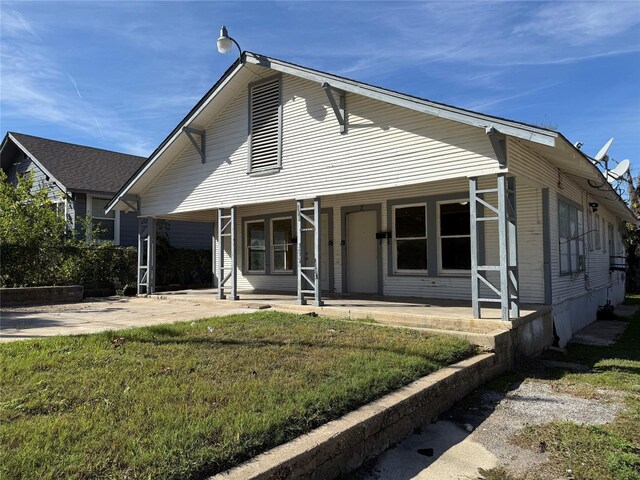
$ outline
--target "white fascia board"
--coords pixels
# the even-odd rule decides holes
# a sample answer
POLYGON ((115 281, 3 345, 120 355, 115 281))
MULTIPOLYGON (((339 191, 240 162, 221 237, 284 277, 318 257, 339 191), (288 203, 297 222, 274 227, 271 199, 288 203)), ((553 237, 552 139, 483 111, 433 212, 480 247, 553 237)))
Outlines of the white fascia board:
POLYGON ((191 116, 181 123, 173 135, 153 157, 149 159, 141 170, 130 179, 116 196, 110 201, 105 210, 108 214, 119 202, 120 198, 126 195, 129 191, 167 149, 183 133, 182 126, 189 126, 204 110, 215 98, 218 94, 235 76, 243 68, 243 63, 239 63, 235 69, 227 76, 191 116))
POLYGON ((336 88, 430 115, 485 129, 493 126, 502 133, 552 147, 556 144, 557 133, 507 120, 484 115, 474 112, 461 110, 454 107, 438 104, 381 88, 319 72, 266 57, 256 57, 247 53, 246 62, 265 67, 322 84, 326 82, 336 88))
POLYGON ((13 141, 15 145, 27 155, 38 167, 43 173, 47 176, 62 190, 64 194, 68 196, 68 192, 66 187, 47 169, 43 166, 41 162, 33 155, 10 133, 8 133, 8 137, 13 141))

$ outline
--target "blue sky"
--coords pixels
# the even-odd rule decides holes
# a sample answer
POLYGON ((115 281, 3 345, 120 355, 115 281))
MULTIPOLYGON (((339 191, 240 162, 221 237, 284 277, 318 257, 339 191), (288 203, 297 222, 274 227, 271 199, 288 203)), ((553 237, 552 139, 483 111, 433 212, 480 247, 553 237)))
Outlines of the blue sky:
POLYGON ((636 175, 640 167, 640 1, 613 2, 252 2, 1 2, 0 25, 0 133, 9 130, 146 156, 158 145, 234 60, 233 55, 219 55, 214 44, 223 23, 244 49, 452 105, 525 122, 555 126, 571 140, 584 142, 583 150, 592 156, 611 136, 616 138, 609 155, 616 160, 631 159, 636 175))

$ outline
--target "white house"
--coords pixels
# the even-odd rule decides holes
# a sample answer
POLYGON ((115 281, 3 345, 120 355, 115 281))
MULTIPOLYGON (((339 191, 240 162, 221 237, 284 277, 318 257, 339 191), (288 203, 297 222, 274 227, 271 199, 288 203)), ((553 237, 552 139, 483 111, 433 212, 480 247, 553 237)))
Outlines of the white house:
POLYGON ((564 344, 576 330, 594 320, 599 305, 624 299, 624 271, 611 269, 610 257, 623 256, 623 223, 636 221, 627 206, 588 158, 559 132, 433 102, 248 52, 231 67, 112 199, 106 210, 133 210, 138 204, 141 218, 139 292, 154 290, 154 229, 157 218, 216 223, 218 297, 235 299, 243 289, 291 292, 303 303, 308 296, 319 305, 325 292, 471 300, 475 317, 482 317, 481 308, 493 302, 501 304, 503 320, 517 318, 520 303, 551 305, 557 334, 564 344))

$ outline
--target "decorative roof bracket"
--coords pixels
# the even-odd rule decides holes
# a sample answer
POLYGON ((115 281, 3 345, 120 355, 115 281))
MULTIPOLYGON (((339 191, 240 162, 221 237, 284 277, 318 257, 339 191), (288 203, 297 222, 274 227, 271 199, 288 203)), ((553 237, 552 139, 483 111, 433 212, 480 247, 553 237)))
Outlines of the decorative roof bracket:
POLYGON ((346 112, 346 96, 344 91, 333 88, 326 82, 322 84, 322 88, 324 89, 333 110, 340 125, 340 133, 344 135, 347 131, 346 112), (338 96, 338 102, 334 96, 335 92, 338 96))
POLYGON ((203 164, 206 162, 205 149, 205 138, 206 134, 204 130, 198 130, 184 125, 183 130, 187 135, 194 147, 201 157, 201 160, 203 164), (200 144, 194 139, 193 135, 200 135, 200 144))
POLYGON ((500 166, 505 167, 507 166, 506 141, 506 136, 491 126, 486 128, 486 133, 490 141, 500 166))
POLYGON ((129 207, 132 211, 137 212, 139 211, 138 206, 133 204, 127 200, 125 199, 121 199, 121 201, 129 207))

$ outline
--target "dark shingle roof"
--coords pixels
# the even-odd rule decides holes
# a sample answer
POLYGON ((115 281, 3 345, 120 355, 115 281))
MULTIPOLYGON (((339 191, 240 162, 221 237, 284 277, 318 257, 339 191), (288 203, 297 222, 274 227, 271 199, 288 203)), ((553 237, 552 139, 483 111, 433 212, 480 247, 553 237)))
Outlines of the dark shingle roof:
POLYGON ((147 158, 112 151, 47 139, 13 132, 8 132, 69 191, 79 190, 109 192, 117 192, 131 176, 144 162, 147 158))

